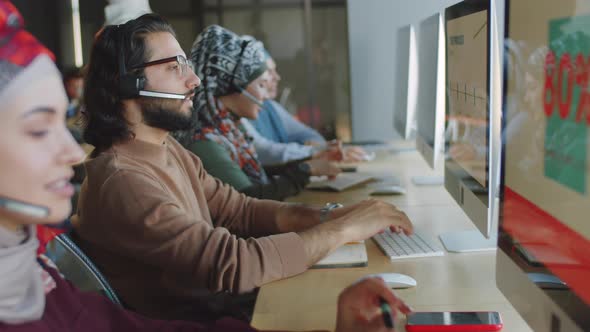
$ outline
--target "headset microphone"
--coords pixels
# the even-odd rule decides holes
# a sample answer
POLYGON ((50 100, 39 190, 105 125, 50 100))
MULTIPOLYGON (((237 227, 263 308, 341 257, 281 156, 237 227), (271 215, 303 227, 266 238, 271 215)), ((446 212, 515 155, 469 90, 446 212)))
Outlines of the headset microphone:
POLYGON ((237 88, 239 89, 241 94, 242 94, 248 99, 257 105, 261 107, 263 107, 263 101, 260 100, 244 89, 239 87, 237 88))
POLYGON ((232 72, 231 79, 230 83, 242 94, 248 99, 259 107, 263 108, 263 102, 254 96, 245 89, 234 83, 236 76, 236 71, 242 61, 243 54, 247 46, 251 40, 242 40, 241 46, 241 50, 238 56, 238 59, 236 63, 232 72))
POLYGON ((129 99, 136 98, 139 96, 170 99, 181 100, 186 99, 187 95, 183 94, 170 93, 146 90, 144 90, 146 83, 146 78, 142 75, 137 74, 132 71, 128 72, 125 64, 124 43, 124 31, 126 24, 117 27, 119 36, 117 41, 118 45, 118 56, 119 78, 119 85, 118 87, 119 97, 123 99, 129 99))
POLYGON ((138 94, 141 96, 159 98, 174 99, 181 100, 186 98, 187 96, 184 94, 167 93, 154 91, 144 90, 139 90, 138 94))
POLYGON ((49 216, 49 208, 42 206, 28 203, 17 200, 12 199, 5 197, 0 197, 0 207, 10 211, 26 215, 30 217, 41 218, 45 218, 49 216))

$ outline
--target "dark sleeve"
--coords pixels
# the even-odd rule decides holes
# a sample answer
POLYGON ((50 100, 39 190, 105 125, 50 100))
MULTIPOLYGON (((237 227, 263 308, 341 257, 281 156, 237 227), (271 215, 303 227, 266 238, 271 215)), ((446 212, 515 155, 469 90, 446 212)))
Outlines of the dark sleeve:
POLYGON ((269 165, 264 166, 265 171, 267 175, 279 175, 284 173, 287 172, 292 169, 296 170, 300 170, 299 165, 300 164, 306 161, 312 159, 310 158, 303 158, 305 159, 300 159, 291 161, 286 163, 269 165))
POLYGON ((309 182, 309 174, 299 168, 298 163, 287 164, 289 165, 278 166, 274 166, 269 176, 269 183, 265 184, 254 184, 241 190, 240 191, 249 196, 262 199, 283 200, 288 197, 298 194, 309 182))
POLYGON ((205 169, 209 174, 234 187, 236 190, 254 198, 276 200, 283 200, 288 197, 298 194, 309 182, 309 175, 297 166, 300 161, 278 166, 273 166, 270 168, 269 183, 265 184, 253 183, 241 169, 238 164, 233 161, 226 150, 220 144, 210 141, 196 141, 189 145, 188 150, 192 152, 200 158, 205 169))
MULTIPOLYGON (((184 321, 167 321, 151 319, 122 308, 110 301, 106 297, 93 293, 80 291, 69 282, 61 278, 55 269, 44 266, 44 269, 51 275, 57 286, 47 294, 45 310, 42 319, 22 326, 24 331, 43 331, 47 330, 58 331, 68 330, 93 332, 106 331, 120 332, 149 331, 169 331, 218 332, 248 332, 256 330, 242 322, 227 318, 206 324, 184 321)), ((0 330, 4 331, 2 323, 0 323, 0 330)))
POLYGON ((84 323, 83 331, 109 331, 118 332, 149 331, 202 332, 250 332, 256 330, 243 322, 228 318, 224 318, 211 323, 203 324, 195 322, 183 321, 172 321, 156 320, 145 317, 117 306, 105 298, 98 294, 84 293, 78 291, 80 298, 79 297, 81 307, 85 308, 90 320, 96 322, 90 326, 84 323))
POLYGON ((218 143, 210 141, 195 141, 188 146, 188 150, 190 151, 199 157, 207 173, 219 179, 223 182, 228 184, 240 192, 245 188, 250 187, 252 183, 246 174, 241 169, 237 163, 233 161, 227 151, 218 143))

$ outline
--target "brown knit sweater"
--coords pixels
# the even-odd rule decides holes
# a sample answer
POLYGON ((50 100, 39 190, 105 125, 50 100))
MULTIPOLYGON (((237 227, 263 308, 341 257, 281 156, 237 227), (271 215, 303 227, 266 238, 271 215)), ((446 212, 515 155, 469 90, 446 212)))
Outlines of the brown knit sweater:
POLYGON ((306 270, 307 259, 301 238, 295 233, 277 234, 276 213, 283 203, 249 198, 207 174, 198 157, 186 150, 171 137, 162 146, 136 140, 117 145, 86 162, 87 177, 83 184, 78 206, 78 214, 73 221, 82 248, 101 269, 126 304, 139 312, 155 318, 180 319, 195 318, 191 312, 202 310, 204 302, 216 292, 243 293, 268 282, 298 274, 306 270))

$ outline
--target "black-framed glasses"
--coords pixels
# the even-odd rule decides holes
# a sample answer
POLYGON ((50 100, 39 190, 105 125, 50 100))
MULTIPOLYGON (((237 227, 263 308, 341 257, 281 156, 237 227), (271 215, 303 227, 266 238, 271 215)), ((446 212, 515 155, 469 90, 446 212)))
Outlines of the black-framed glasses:
POLYGON ((177 55, 171 57, 165 58, 144 63, 140 65, 132 67, 131 70, 134 70, 156 65, 172 62, 177 62, 178 65, 177 74, 180 78, 186 77, 189 71, 194 71, 194 65, 182 55, 177 55))

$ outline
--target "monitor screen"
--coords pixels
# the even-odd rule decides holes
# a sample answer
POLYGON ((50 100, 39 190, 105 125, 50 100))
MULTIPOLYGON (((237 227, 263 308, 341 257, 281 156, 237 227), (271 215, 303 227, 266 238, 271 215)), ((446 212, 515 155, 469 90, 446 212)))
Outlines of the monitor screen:
POLYGON ((466 2, 451 8, 456 9, 447 11, 446 22, 447 77, 446 87, 447 107, 446 117, 447 123, 446 141, 448 145, 448 156, 465 172, 463 180, 473 186, 480 187, 484 190, 488 187, 488 65, 488 19, 487 0, 466 2), (468 178, 474 180, 469 183, 468 178))
POLYGON ((395 101, 393 113, 394 117, 394 127, 400 136, 405 139, 409 139, 410 129, 412 125, 411 120, 411 113, 408 108, 411 106, 408 99, 410 75, 411 62, 411 38, 413 33, 412 26, 408 25, 397 30, 397 41, 395 83, 395 89, 394 91, 395 101))
MULTIPOLYGON (((589 158, 590 130, 590 0, 512 0, 508 2, 505 47, 505 63, 503 153, 503 191, 500 223, 499 246, 515 267, 534 281, 531 277, 541 275, 556 282, 535 282, 528 295, 504 292, 511 302, 518 303, 518 297, 532 298, 539 290, 560 309, 553 312, 552 327, 559 320, 572 320, 579 331, 590 331, 590 163, 589 158)), ((501 290, 515 281, 499 257, 498 284, 501 290)), ((545 304, 530 300, 528 305, 515 306, 520 312, 538 309, 545 304)), ((516 293, 527 285, 516 285, 516 293)), ((574 331, 571 327, 553 331, 574 331)), ((531 327, 541 330, 545 328, 540 324, 531 327)), ((533 321, 536 317, 532 313, 527 321, 533 321)))
MULTIPOLYGON (((498 233, 491 207, 495 208, 495 198, 497 194, 497 185, 490 189, 490 155, 498 155, 500 146, 500 113, 499 100, 500 84, 496 84, 490 89, 492 64, 500 73, 500 64, 496 61, 501 57, 497 41, 492 53, 490 40, 496 24, 490 20, 491 13, 490 0, 465 0, 446 9, 445 14, 446 82, 446 126, 445 137, 446 149, 445 172, 445 188, 483 235, 491 239, 498 233), (490 95, 497 96, 494 108, 490 102, 490 95), (491 122, 492 117, 497 120, 491 122)), ((497 164, 493 176, 497 180, 497 164)), ((495 81, 500 80, 494 75, 495 81)))
POLYGON ((418 74, 416 108, 417 134, 417 148, 430 166, 434 168, 439 156, 442 152, 442 147, 444 124, 444 41, 441 14, 435 14, 419 23, 416 33, 418 60, 417 68, 418 74))

